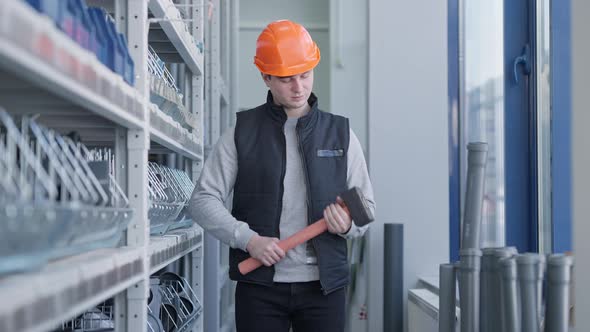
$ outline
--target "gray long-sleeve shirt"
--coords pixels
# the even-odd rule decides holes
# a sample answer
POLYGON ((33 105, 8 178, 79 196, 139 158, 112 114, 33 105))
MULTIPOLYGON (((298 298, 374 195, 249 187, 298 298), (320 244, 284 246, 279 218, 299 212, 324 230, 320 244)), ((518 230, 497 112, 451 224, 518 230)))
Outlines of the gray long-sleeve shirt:
MULTIPOLYGON (((195 221, 214 236, 231 247, 246 251, 246 247, 251 237, 256 233, 250 229, 247 223, 235 219, 223 205, 231 193, 237 176, 237 154, 234 138, 234 127, 222 135, 205 164, 189 204, 189 212, 195 221)), ((283 203, 279 227, 281 240, 286 238, 307 226, 306 188, 302 162, 295 129, 297 122, 297 118, 288 118, 285 127, 286 149, 286 169, 284 183, 283 203)), ((305 243, 288 252, 284 258, 275 265, 274 282, 306 282, 320 279, 314 251, 305 243)), ((351 129, 347 160, 347 187, 360 187, 370 208, 375 209, 373 192, 360 142, 351 129)), ((353 224, 351 228, 343 237, 352 238, 363 234, 368 226, 358 227, 353 224)))

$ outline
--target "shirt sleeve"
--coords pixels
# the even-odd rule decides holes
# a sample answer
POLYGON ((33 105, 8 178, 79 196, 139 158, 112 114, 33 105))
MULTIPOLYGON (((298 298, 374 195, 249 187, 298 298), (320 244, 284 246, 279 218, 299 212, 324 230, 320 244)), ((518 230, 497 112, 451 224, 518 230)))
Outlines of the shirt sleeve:
MULTIPOLYGON (((350 136, 348 152, 348 159, 347 184, 348 188, 358 187, 364 196, 367 206, 374 214, 376 206, 375 204, 373 190, 362 148, 358 139, 354 132, 350 128, 350 136)), ((367 225, 361 227, 355 226, 354 219, 351 227, 347 233, 340 235, 343 237, 348 239, 362 236, 369 226, 367 225)))
POLYGON ((232 191, 237 177, 237 153, 234 138, 234 128, 231 128, 224 133, 215 146, 205 163, 190 200, 188 208, 189 213, 195 222, 222 242, 227 244, 231 247, 246 251, 246 247, 250 238, 257 233, 250 229, 248 224, 233 217, 224 204, 232 191))

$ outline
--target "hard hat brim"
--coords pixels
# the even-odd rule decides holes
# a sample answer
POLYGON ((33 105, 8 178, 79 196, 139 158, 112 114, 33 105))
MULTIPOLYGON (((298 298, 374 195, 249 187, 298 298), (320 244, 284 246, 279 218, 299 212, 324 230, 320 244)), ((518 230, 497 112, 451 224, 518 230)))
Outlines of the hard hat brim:
POLYGON ((318 53, 317 59, 295 66, 284 67, 283 65, 274 65, 264 64, 259 60, 255 56, 254 62, 256 66, 260 71, 262 73, 274 76, 284 77, 289 76, 297 75, 306 72, 315 68, 320 62, 321 57, 318 53))

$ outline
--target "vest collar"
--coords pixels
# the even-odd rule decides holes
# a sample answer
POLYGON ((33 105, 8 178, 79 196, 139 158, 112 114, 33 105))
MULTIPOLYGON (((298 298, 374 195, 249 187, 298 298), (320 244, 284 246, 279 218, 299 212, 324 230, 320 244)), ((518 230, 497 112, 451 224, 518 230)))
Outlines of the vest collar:
MULTIPOLYGON (((319 114, 318 105, 318 99, 313 92, 308 99, 308 103, 311 108, 309 112, 305 115, 299 118, 297 128, 310 129, 315 125, 319 114)), ((283 107, 275 104, 273 98, 272 94, 269 90, 267 96, 266 108, 271 118, 282 125, 286 122, 287 116, 285 112, 283 107)))

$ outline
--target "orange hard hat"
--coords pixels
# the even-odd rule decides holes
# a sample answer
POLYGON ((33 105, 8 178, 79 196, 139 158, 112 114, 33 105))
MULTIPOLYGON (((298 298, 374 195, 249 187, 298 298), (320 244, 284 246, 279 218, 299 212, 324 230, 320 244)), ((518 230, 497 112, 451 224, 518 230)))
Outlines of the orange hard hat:
POLYGON ((257 40, 254 62, 258 69, 263 73, 275 76, 290 76, 299 74, 313 69, 320 62, 320 51, 316 44, 312 39, 307 30, 302 26, 294 22, 287 20, 281 20, 270 23, 262 32, 257 40))

